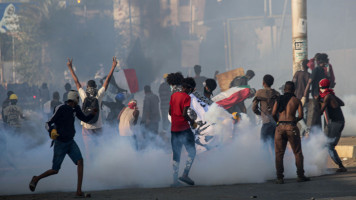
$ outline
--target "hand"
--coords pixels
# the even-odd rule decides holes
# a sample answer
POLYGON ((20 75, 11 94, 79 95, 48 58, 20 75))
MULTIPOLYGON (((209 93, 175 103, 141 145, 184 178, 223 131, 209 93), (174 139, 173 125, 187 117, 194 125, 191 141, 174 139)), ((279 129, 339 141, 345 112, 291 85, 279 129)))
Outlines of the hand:
POLYGON ((59 135, 60 134, 58 134, 56 129, 52 129, 51 134, 51 138, 52 140, 56 140, 59 135))
POLYGON ((306 101, 306 97, 303 96, 301 100, 303 107, 305 105, 306 101))
POLYGON ((117 58, 116 60, 116 56, 114 56, 113 59, 112 67, 116 67, 118 63, 117 58))
POLYGON ((70 68, 72 68, 72 60, 74 59, 70 59, 68 58, 67 66, 70 68))
POLYGON ((193 129, 196 129, 198 125, 196 122, 193 122, 191 125, 193 129))

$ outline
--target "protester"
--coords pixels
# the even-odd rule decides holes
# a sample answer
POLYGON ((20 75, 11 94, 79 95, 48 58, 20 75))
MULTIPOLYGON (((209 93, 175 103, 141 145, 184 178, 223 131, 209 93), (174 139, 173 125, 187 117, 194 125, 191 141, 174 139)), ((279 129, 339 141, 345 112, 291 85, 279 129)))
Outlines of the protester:
MULTIPOLYGON (((320 57, 324 57, 328 58, 328 55, 324 53, 316 53, 314 57, 310 59, 307 65, 311 71, 314 70, 315 66, 319 66, 318 56, 323 55, 320 57)), ((325 66, 327 67, 325 71, 327 77, 331 82, 332 83, 331 88, 334 88, 335 84, 335 78, 332 65, 328 62, 328 65, 325 66)))
POLYGON ((274 135, 276 127, 276 123, 272 116, 272 109, 274 104, 280 93, 270 87, 274 84, 274 77, 268 74, 263 77, 263 85, 264 89, 261 89, 257 91, 254 99, 253 100, 252 109, 255 114, 261 116, 262 120, 261 136, 261 140, 265 143, 269 143, 272 149, 273 149, 274 145, 273 146, 274 140, 274 135))
POLYGON ((119 122, 119 132, 120 136, 127 136, 131 137, 136 138, 136 136, 134 132, 134 127, 137 123, 137 122, 139 115, 139 111, 137 105, 137 101, 133 99, 128 103, 128 106, 122 109, 117 118, 119 122))
POLYGON ((61 104, 63 104, 60 100, 60 96, 58 92, 57 91, 53 93, 53 100, 52 98, 50 105, 52 113, 53 112, 55 108, 56 107, 61 104))
POLYGON ((169 113, 172 119, 171 132, 171 141, 173 153, 173 186, 179 185, 178 180, 178 175, 180 159, 183 144, 188 152, 188 157, 182 177, 179 178, 179 180, 190 185, 194 185, 194 181, 190 179, 188 175, 195 157, 196 153, 194 135, 189 125, 189 124, 196 128, 196 123, 189 116, 187 112, 190 106, 191 98, 189 94, 193 92, 196 85, 193 78, 185 78, 182 82, 182 92, 175 92, 171 97, 170 104, 169 113))
POLYGON ((29 185, 30 191, 35 191, 36 187, 38 183, 41 179, 58 173, 60 169, 65 156, 68 155, 77 167, 78 178, 76 196, 79 197, 85 197, 85 195, 82 191, 82 186, 84 162, 82 157, 81 152, 78 146, 74 140, 75 131, 74 122, 76 117, 82 121, 88 122, 95 117, 97 110, 93 110, 90 114, 86 116, 81 110, 78 104, 79 100, 79 96, 78 92, 73 90, 68 93, 68 101, 61 105, 57 107, 52 117, 46 124, 46 128, 49 132, 53 140, 54 146, 54 151, 52 163, 52 169, 50 169, 38 176, 33 176, 33 177, 29 185))
POLYGON ((98 91, 96 84, 94 80, 88 80, 87 85, 86 91, 83 89, 73 69, 72 64, 72 59, 68 59, 67 65, 75 83, 79 93, 81 101, 84 103, 82 108, 85 114, 91 112, 91 110, 95 109, 99 110, 95 117, 91 120, 87 122, 82 122, 82 133, 84 142, 86 148, 87 158, 89 158, 89 147, 91 143, 97 144, 97 138, 95 137, 102 135, 102 121, 101 117, 102 113, 100 107, 102 100, 104 96, 113 73, 117 63, 116 57, 113 57, 113 61, 111 69, 102 87, 98 91))
MULTIPOLYGON (((310 73, 308 71, 308 65, 307 67, 308 61, 309 60, 305 59, 302 61, 302 64, 303 70, 299 71, 296 72, 293 77, 293 83, 294 83, 296 87, 295 94, 298 99, 301 100, 304 95, 304 92, 307 85, 310 77, 310 73)), ((306 99, 304 105, 303 104, 303 109, 304 119, 299 122, 300 123, 303 130, 302 132, 301 130, 302 135, 304 135, 308 134, 309 130, 309 129, 306 124, 307 123, 308 99, 306 99)), ((306 95, 309 96, 309 94, 306 95)))
POLYGON ((249 79, 250 81, 255 75, 255 74, 253 70, 247 70, 246 74, 243 76, 238 76, 233 79, 230 84, 230 88, 233 87, 237 87, 250 85, 248 83, 249 79))
POLYGON ((309 116, 313 117, 310 121, 311 125, 311 128, 320 128, 321 130, 321 119, 319 114, 320 112, 320 108, 318 100, 317 100, 319 96, 319 83, 321 79, 327 78, 326 69, 329 61, 327 55, 325 54, 320 54, 316 56, 316 61, 318 65, 318 66, 313 69, 311 76, 308 81, 308 83, 305 89, 304 94, 301 100, 301 101, 304 106, 306 102, 309 95, 309 89, 311 85, 311 90, 312 100, 309 102, 310 104, 308 112, 310 112, 309 116))
POLYGON ((10 104, 3 110, 4 116, 4 121, 8 127, 12 129, 17 132, 20 131, 17 129, 21 128, 21 123, 20 119, 24 119, 24 116, 21 107, 17 106, 18 98, 16 94, 11 94, 9 98, 10 104))
POLYGON ((295 88, 294 83, 288 80, 285 84, 284 95, 280 96, 274 104, 272 114, 274 118, 278 123, 275 134, 275 157, 277 176, 276 184, 284 184, 284 177, 283 173, 284 171, 283 158, 286 150, 287 142, 289 142, 293 152, 295 156, 295 161, 297 169, 297 173, 298 177, 297 181, 300 182, 308 181, 311 180, 304 175, 303 156, 302 151, 300 134, 299 130, 297 126, 297 122, 303 119, 303 113, 302 104, 300 100, 294 96, 295 88), (298 109, 298 117, 296 118, 296 113, 298 109))
POLYGON ((145 128, 149 131, 154 134, 158 134, 159 123, 160 119, 159 104, 159 100, 158 96, 152 93, 150 86, 146 85, 144 88, 145 96, 143 104, 143 110, 141 124, 144 124, 145 128))
POLYGON ((63 102, 66 102, 67 100, 68 93, 71 89, 71 87, 70 83, 66 83, 64 87, 66 91, 63 95, 63 102))
POLYGON ((206 80, 207 78, 204 76, 199 75, 201 74, 201 66, 199 65, 195 65, 194 68, 195 75, 194 79, 196 84, 196 91, 201 92, 199 93, 203 93, 203 88, 204 88, 203 84, 206 80))
POLYGON ((328 138, 328 143, 327 145, 329 154, 332 159, 339 167, 338 172, 346 172, 347 170, 343 165, 341 160, 335 148, 339 141, 343 129, 345 124, 345 119, 341 107, 345 105, 343 101, 335 95, 333 89, 330 89, 330 81, 327 79, 323 79, 319 82, 320 90, 320 94, 319 98, 322 104, 321 110, 321 114, 324 114, 325 121, 326 123, 326 127, 325 131, 328 138))
POLYGON ((169 83, 168 85, 167 80, 168 74, 164 74, 163 79, 164 77, 164 82, 160 84, 159 90, 160 106, 162 121, 162 126, 163 132, 166 132, 169 127, 168 128, 169 124, 168 117, 169 104, 171 93, 169 83))
POLYGON ((121 111, 126 106, 122 103, 125 99, 125 95, 122 93, 118 93, 115 97, 115 102, 103 101, 102 100, 102 105, 103 105, 109 108, 110 110, 106 118, 107 122, 112 126, 116 125, 117 127, 117 117, 121 111))
POLYGON ((10 99, 9 99, 12 94, 14 94, 14 93, 13 91, 9 91, 8 90, 7 95, 6 99, 2 102, 2 113, 1 113, 2 115, 2 119, 5 123, 4 116, 4 110, 6 107, 10 105, 10 99))
POLYGON ((171 94, 173 94, 173 93, 182 91, 182 86, 181 86, 183 78, 184 79, 183 75, 179 72, 175 73, 172 73, 168 74, 167 79, 167 83, 170 85, 171 89, 171 94))
POLYGON ((39 95, 40 103, 41 109, 47 101, 50 101, 50 93, 48 88, 47 83, 43 83, 39 91, 40 92, 39 95))
POLYGON ((210 145, 214 134, 212 131, 213 124, 207 122, 206 120, 205 113, 208 112, 210 106, 214 103, 211 99, 214 90, 216 89, 217 85, 216 81, 213 79, 208 79, 203 83, 204 87, 204 93, 202 94, 196 91, 191 94, 190 93, 191 101, 190 109, 188 109, 188 114, 190 118, 200 122, 198 127, 195 130, 196 135, 195 140, 196 144, 198 144, 197 149, 200 152, 205 151, 211 149, 213 145, 210 145))

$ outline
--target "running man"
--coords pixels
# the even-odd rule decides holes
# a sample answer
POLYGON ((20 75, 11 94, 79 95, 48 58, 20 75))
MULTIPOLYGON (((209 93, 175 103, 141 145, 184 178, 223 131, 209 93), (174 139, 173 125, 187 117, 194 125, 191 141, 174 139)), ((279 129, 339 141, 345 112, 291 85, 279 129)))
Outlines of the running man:
POLYGON ((83 197, 85 196, 82 190, 83 168, 84 168, 82 155, 80 150, 73 138, 74 138, 75 132, 74 122, 76 117, 82 121, 87 122, 93 118, 97 112, 97 110, 95 110, 90 114, 86 116, 85 115, 78 104, 79 100, 79 95, 77 91, 72 90, 68 94, 68 98, 67 102, 56 107, 55 111, 52 117, 46 124, 46 128, 51 134, 51 139, 53 139, 54 145, 54 149, 52 169, 50 169, 38 176, 33 176, 33 177, 29 185, 30 190, 34 192, 38 183, 41 179, 58 173, 60 169, 65 156, 68 155, 77 167, 78 178, 76 196, 79 197, 83 197))

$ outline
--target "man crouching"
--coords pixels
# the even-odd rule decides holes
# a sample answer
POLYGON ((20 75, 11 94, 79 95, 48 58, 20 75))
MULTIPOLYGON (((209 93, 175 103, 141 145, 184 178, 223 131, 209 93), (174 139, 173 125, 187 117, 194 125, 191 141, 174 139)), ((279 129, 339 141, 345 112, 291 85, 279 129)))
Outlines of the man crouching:
POLYGON ((284 178, 283 171, 284 173, 283 159, 287 144, 289 142, 295 156, 296 161, 297 173, 298 177, 297 181, 300 182, 309 181, 310 179, 304 176, 303 157, 301 143, 300 134, 299 130, 297 126, 297 122, 303 119, 303 110, 301 101, 294 96, 295 88, 294 83, 288 80, 285 84, 284 93, 275 103, 273 109, 272 114, 274 118, 277 122, 277 127, 275 133, 275 161, 277 173, 277 177, 276 184, 284 184, 284 178), (295 117, 297 109, 298 111, 298 118, 295 117), (280 115, 277 117, 277 113, 280 115))
POLYGON ((79 105, 78 106, 79 99, 79 95, 77 91, 71 90, 68 94, 68 100, 63 104, 59 105, 55 108, 54 113, 50 120, 46 124, 46 128, 50 133, 51 139, 53 139, 54 146, 54 150, 53 161, 52 169, 48 170, 40 175, 33 177, 29 185, 30 191, 35 191, 38 181, 44 178, 58 173, 65 156, 67 153, 77 167, 78 177, 76 197, 83 197, 85 196, 81 189, 82 185, 83 173, 83 160, 81 152, 78 146, 74 140, 75 130, 74 126, 75 116, 82 121, 87 122, 91 120, 96 114, 97 110, 95 110, 89 115, 84 115, 79 105))

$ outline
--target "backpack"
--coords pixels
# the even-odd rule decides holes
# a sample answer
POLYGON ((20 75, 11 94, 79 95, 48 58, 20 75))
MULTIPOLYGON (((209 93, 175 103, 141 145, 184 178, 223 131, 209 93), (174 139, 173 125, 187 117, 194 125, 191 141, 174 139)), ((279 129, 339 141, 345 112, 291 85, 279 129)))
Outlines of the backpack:
POLYGON ((93 124, 97 122, 98 121, 100 109, 99 108, 99 103, 98 99, 94 97, 89 96, 85 98, 83 103, 82 110, 85 115, 88 115, 96 108, 98 112, 97 113, 92 120, 89 121, 88 124, 93 124))

